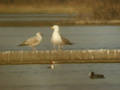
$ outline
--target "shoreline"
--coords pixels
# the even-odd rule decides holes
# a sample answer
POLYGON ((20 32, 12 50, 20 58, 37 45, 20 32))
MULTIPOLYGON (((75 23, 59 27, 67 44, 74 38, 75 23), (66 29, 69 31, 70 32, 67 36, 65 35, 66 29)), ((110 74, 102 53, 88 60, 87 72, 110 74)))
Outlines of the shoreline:
POLYGON ((116 20, 104 21, 91 21, 77 20, 78 21, 74 20, 61 20, 57 21, 0 21, 0 26, 3 27, 10 27, 14 26, 15 27, 24 26, 25 27, 29 26, 33 27, 38 26, 50 26, 56 24, 64 26, 72 26, 70 25, 74 26, 87 25, 110 25, 119 26, 120 24, 120 20, 114 21, 116 20))
POLYGON ((100 49, 98 50, 72 50, 56 51, 47 51, 49 50, 43 51, 6 51, 0 52, 0 65, 12 65, 29 64, 49 64, 52 62, 50 61, 55 61, 56 64, 63 64, 68 63, 66 64, 77 63, 120 63, 120 52, 119 48, 118 50, 112 50, 100 49))

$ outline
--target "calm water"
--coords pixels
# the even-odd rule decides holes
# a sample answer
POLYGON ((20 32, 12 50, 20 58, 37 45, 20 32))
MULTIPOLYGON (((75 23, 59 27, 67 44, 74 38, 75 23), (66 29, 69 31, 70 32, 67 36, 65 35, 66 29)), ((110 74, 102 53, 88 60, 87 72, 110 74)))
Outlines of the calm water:
MULTIPOLYGON (((120 90, 120 71, 119 73, 120 64, 58 64, 56 65, 54 70, 49 69, 48 66, 50 66, 46 64, 44 65, 8 65, 0 66, 0 90, 120 90), (97 73, 101 73, 105 75, 106 79, 101 79, 91 80, 88 76, 89 71, 93 71, 97 73)), ((71 46, 66 46, 63 48, 69 50, 88 49, 102 49, 100 48, 109 49, 119 49, 120 47, 120 26, 61 26, 60 29, 61 29, 61 33, 72 42, 75 44, 71 46)), ((44 38, 42 43, 37 47, 37 49, 42 50, 51 50, 52 46, 50 42, 50 38, 52 33, 52 30, 50 30, 50 27, 0 27, 0 51, 11 50, 31 50, 31 48, 27 47, 18 47, 17 45, 21 43, 23 41, 32 36, 37 32, 41 32, 44 34, 44 38)))
MULTIPOLYGON (((65 46, 64 49, 69 49, 73 50, 82 49, 120 49, 120 26, 61 26, 60 29, 61 29, 61 33, 72 42, 75 44, 71 46, 65 46)), ((11 50, 31 50, 31 48, 27 47, 18 47, 17 45, 19 44, 28 38, 35 35, 36 32, 42 32, 44 36, 43 41, 37 48, 37 49, 42 50, 51 50, 52 48, 52 46, 50 42, 50 38, 52 33, 52 29, 51 31, 50 27, 0 27, 0 51, 11 50)))
POLYGON ((75 19, 76 15, 72 14, 0 14, 0 21, 20 21, 18 22, 23 21, 58 21, 61 20, 59 21, 64 20, 68 20, 75 19))
POLYGON ((49 64, 48 66, 47 64, 45 65, 16 65, 0 66, 0 90, 120 90, 120 71, 119 73, 120 64, 58 64, 56 65, 54 70, 48 69, 49 64), (95 79, 93 80, 88 77, 88 73, 91 71, 95 71, 96 73, 100 73, 104 74, 106 78, 104 79, 95 79))

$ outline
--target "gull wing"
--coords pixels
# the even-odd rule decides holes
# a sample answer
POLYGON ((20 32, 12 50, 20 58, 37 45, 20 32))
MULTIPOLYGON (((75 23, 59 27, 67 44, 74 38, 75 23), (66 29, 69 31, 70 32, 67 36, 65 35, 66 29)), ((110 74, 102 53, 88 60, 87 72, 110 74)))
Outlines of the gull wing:
POLYGON ((65 44, 68 45, 72 45, 74 43, 72 43, 67 39, 62 36, 61 36, 64 46, 65 44))
POLYGON ((18 46, 32 46, 36 45, 40 43, 40 40, 37 39, 37 37, 32 37, 26 40, 21 44, 18 46))

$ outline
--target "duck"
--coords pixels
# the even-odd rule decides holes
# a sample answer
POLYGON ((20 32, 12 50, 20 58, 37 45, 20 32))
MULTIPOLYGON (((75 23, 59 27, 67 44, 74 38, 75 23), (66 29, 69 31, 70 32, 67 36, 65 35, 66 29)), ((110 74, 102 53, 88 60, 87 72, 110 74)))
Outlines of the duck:
POLYGON ((49 68, 53 70, 55 67, 54 63, 55 65, 55 61, 51 61, 50 64, 51 65, 47 68, 49 68))
POLYGON ((89 78, 94 79, 104 79, 105 78, 103 74, 96 74, 93 72, 89 72, 89 78))

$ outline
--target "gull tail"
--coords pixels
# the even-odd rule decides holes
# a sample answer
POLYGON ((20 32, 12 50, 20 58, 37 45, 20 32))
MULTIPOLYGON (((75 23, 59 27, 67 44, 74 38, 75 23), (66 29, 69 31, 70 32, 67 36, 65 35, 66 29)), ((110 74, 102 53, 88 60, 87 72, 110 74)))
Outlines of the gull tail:
POLYGON ((73 45, 74 44, 70 42, 66 43, 69 45, 73 45))
POLYGON ((22 44, 17 45, 19 46, 26 46, 26 44, 22 43, 22 44))
POLYGON ((67 39, 63 37, 62 36, 63 44, 70 45, 74 44, 72 43, 67 39))

